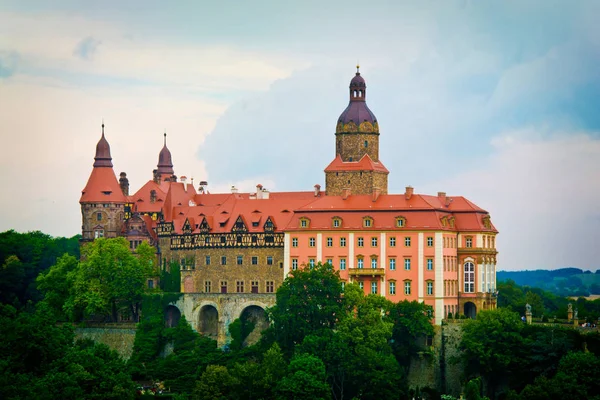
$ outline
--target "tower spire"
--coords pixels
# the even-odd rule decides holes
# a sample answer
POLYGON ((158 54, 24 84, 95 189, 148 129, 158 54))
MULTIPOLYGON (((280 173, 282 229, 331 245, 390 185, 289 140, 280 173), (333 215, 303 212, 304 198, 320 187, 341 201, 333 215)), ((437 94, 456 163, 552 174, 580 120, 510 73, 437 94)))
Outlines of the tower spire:
POLYGON ((109 144, 105 137, 104 126, 104 122, 102 119, 101 132, 102 132, 101 137, 96 147, 96 152, 94 160, 94 167, 113 167, 109 144))

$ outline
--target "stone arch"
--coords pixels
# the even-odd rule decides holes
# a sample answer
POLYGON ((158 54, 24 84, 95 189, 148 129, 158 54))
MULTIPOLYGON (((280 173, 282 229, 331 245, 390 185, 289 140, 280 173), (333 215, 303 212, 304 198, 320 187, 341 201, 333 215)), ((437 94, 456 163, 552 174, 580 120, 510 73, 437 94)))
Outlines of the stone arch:
POLYGON ((198 315, 198 330, 200 334, 213 338, 216 340, 218 336, 219 324, 219 313, 216 305, 210 304, 205 304, 200 307, 198 315))
POLYGON ((243 342, 242 346, 245 347, 257 343, 259 340, 263 331, 269 327, 269 321, 264 308, 258 305, 247 305, 241 312, 239 317, 243 325, 250 323, 254 325, 252 331, 248 332, 243 342))
POLYGON ((181 312, 178 307, 177 307, 173 305, 168 305, 165 309, 164 316, 165 326, 169 328, 171 327, 175 327, 178 323, 181 317, 181 312))
POLYGON ((464 303, 464 315, 468 318, 475 319, 476 317, 477 312, 477 308, 475 304, 474 303, 469 301, 469 302, 464 303))

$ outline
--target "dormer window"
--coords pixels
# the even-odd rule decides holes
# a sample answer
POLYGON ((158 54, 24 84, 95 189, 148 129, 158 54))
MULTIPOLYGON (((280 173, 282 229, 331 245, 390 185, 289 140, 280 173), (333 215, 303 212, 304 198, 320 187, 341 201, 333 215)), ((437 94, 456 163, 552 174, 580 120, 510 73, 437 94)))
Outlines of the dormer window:
POLYGON ((448 222, 446 216, 445 216, 440 219, 442 227, 446 227, 448 222))
POLYGON ((484 216, 483 215, 482 222, 483 224, 486 229, 491 229, 491 225, 490 216, 488 215, 484 216))
POLYGON ((373 226, 373 219, 370 217, 367 217, 363 218, 363 227, 364 227, 368 228, 373 226))
POLYGON ((396 218, 396 227, 401 228, 406 226, 406 218, 401 216, 397 217, 396 218))
POLYGON ((300 219, 300 227, 303 228, 308 228, 309 226, 310 220, 307 218, 303 218, 305 217, 301 218, 300 219))
POLYGON ((455 226, 455 218, 453 217, 449 217, 448 220, 449 225, 452 230, 455 226))
POLYGON ((334 217, 332 221, 332 224, 333 228, 337 228, 341 227, 341 218, 337 217, 334 217))

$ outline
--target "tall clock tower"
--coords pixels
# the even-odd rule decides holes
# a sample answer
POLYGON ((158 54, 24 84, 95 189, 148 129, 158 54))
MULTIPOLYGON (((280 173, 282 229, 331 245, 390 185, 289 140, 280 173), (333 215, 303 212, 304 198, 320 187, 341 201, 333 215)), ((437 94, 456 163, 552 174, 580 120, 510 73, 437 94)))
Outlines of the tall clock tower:
POLYGON ((379 126, 375 116, 366 104, 366 83, 357 66, 357 72, 350 82, 349 91, 350 103, 339 117, 336 128, 336 157, 325 170, 326 178, 326 195, 341 195, 345 192, 358 195, 372 194, 377 191, 382 194, 387 194, 388 184, 387 180, 389 172, 379 159, 379 126))

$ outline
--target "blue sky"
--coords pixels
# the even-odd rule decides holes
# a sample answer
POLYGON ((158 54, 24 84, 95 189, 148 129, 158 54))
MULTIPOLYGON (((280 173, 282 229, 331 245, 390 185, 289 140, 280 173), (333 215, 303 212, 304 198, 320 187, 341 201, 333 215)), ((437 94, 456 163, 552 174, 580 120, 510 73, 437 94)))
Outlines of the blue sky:
POLYGON ((411 184, 419 194, 446 191, 450 195, 464 195, 489 211, 499 231, 500 269, 578 267, 591 270, 600 267, 600 213, 595 201, 600 197, 600 32, 595 16, 600 15, 600 3, 593 1, 425 1, 288 1, 158 2, 0 1, 0 124, 9 150, 0 161, 0 182, 10 196, 1 197, 0 229, 41 230, 56 235, 73 235, 80 229, 79 196, 91 169, 100 123, 104 117, 116 172, 127 171, 133 189, 150 179, 166 128, 177 174, 208 180, 211 191, 224 191, 233 184, 249 191, 259 182, 272 190, 310 190, 315 183, 324 184, 323 168, 334 158, 334 124, 348 102, 348 84, 358 60, 368 85, 367 102, 379 120, 381 131, 381 158, 390 171, 390 190, 398 193, 411 184))

